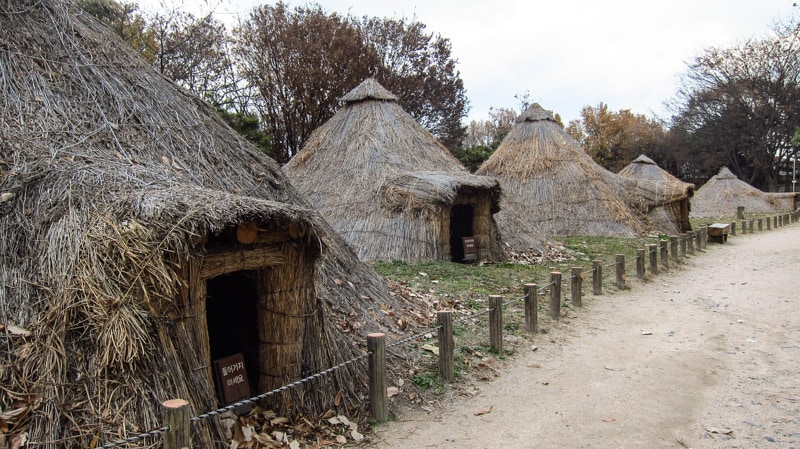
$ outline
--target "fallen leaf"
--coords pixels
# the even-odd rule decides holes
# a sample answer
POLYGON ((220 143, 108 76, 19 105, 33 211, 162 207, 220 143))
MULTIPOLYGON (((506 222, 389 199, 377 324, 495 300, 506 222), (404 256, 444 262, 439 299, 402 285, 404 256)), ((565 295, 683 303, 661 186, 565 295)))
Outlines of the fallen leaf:
POLYGON ((490 413, 493 409, 493 406, 489 406, 489 407, 482 409, 474 413, 475 416, 478 416, 490 413))
POLYGON ((26 337, 28 336, 32 333, 26 329, 19 326, 13 325, 8 325, 6 328, 8 332, 14 335, 20 335, 26 337))
POLYGON ((722 434, 723 435, 728 435, 732 433, 732 429, 725 429, 709 427, 706 427, 705 430, 710 433, 722 434))
POLYGON ((398 395, 399 391, 399 388, 397 387, 387 387, 387 397, 390 398, 395 396, 398 395))
POLYGON ((431 352, 436 355, 439 355, 439 348, 433 345, 429 344, 423 344, 422 349, 427 351, 431 352))
POLYGON ((343 392, 340 390, 337 394, 334 400, 334 405, 338 407, 342 402, 343 398, 343 392))
POLYGON ((346 444, 347 442, 347 438, 341 435, 337 435, 335 439, 338 444, 346 444))
POLYGON ((605 422, 612 422, 616 421, 616 419, 612 417, 608 417, 606 418, 602 418, 602 421, 605 422))
POLYGON ((359 442, 363 440, 364 438, 364 436, 357 431, 356 430, 352 430, 350 434, 351 434, 351 437, 354 441, 359 442))

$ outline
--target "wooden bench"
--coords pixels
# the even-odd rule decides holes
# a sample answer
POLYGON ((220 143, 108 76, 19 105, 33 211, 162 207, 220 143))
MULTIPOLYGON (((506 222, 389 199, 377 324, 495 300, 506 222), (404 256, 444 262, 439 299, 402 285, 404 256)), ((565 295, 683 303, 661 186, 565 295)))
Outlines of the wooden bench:
POLYGON ((707 230, 708 236, 708 240, 719 243, 724 243, 727 239, 728 235, 730 231, 730 224, 718 223, 715 223, 708 225, 707 230))

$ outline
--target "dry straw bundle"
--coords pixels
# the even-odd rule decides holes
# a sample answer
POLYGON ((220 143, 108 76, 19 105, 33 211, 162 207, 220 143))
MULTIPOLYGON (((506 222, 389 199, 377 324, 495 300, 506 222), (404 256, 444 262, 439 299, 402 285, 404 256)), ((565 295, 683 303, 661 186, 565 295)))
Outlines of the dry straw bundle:
POLYGON ((493 216, 499 208, 499 185, 495 179, 470 174, 436 139, 397 104, 397 98, 370 77, 342 98, 343 106, 331 119, 315 131, 298 154, 283 167, 295 186, 306 195, 330 224, 349 241, 363 260, 450 260, 451 211, 455 205, 468 205, 474 210, 469 225, 476 239, 479 259, 497 260, 503 257, 493 216))
POLYGON ((691 216, 701 218, 723 218, 736 217, 737 207, 744 207, 746 213, 770 213, 794 211, 797 207, 797 193, 770 193, 761 191, 739 179, 726 167, 722 167, 717 175, 708 180, 697 192, 693 201, 691 216))
MULTIPOLYGON (((258 317, 272 317, 263 324, 261 382, 267 386, 311 374, 364 353, 361 343, 366 332, 396 329, 382 308, 400 313, 409 305, 389 295, 384 281, 365 265, 289 184, 278 165, 227 127, 211 108, 156 73, 110 31, 69 2, 13 0, 0 4, 0 197, 0 436, 8 442, 28 440, 28 447, 84 447, 160 427, 160 401, 179 397, 190 401, 194 415, 217 407, 210 365, 205 310, 205 282, 227 270, 252 270, 262 291, 258 317), (236 242, 236 229, 253 223, 264 240, 249 246, 236 242)), ((337 405, 350 414, 363 407, 364 363, 356 363, 281 397, 276 406, 315 414, 337 405), (345 400, 333 402, 339 392, 345 400)), ((224 447, 220 425, 211 419, 193 426, 196 447, 224 447)))

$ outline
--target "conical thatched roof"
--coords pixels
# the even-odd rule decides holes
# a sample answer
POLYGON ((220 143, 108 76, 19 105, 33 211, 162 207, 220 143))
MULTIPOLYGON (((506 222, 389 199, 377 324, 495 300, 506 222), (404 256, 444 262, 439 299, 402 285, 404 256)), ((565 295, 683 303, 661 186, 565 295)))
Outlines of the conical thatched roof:
MULTIPOLYGON (((0 435, 9 441, 25 432, 31 447, 89 447, 95 437, 102 443, 161 426, 160 402, 174 397, 190 400, 192 416, 217 408, 209 352, 209 326, 215 317, 207 314, 206 286, 234 268, 259 289, 256 319, 270 315, 275 321, 257 323, 259 357, 282 362, 261 367, 260 380, 280 383, 327 368, 364 352, 360 345, 366 332, 394 328, 380 307, 399 310, 404 306, 388 293, 384 281, 362 262, 291 186, 276 163, 228 128, 208 105, 183 91, 149 68, 109 30, 66 1, 15 1, 0 4, 0 289, 0 435), (239 230, 252 231, 253 240, 238 236, 239 230)), ((301 407, 313 414, 332 407, 337 391, 345 392, 341 407, 363 406, 364 360, 347 366, 282 396, 281 408, 301 407)), ((220 422, 211 419, 192 425, 195 447, 227 447, 220 422)))
POLYGON ((694 184, 685 183, 657 165, 653 160, 645 155, 641 155, 617 173, 621 176, 635 180, 649 181, 655 184, 659 190, 671 192, 668 199, 662 194, 663 202, 651 208, 648 215, 652 222, 662 230, 673 233, 691 230, 689 219, 690 206, 689 200, 694 194, 694 184))
POLYGON ((647 229, 639 213, 623 200, 619 184, 626 181, 599 166, 583 150, 556 122, 551 114, 537 104, 532 104, 520 117, 494 153, 475 173, 497 177, 503 189, 503 209, 496 216, 503 240, 516 248, 522 249, 529 244, 530 236, 599 235, 620 236, 634 236, 647 229))
POLYGON ((689 196, 693 195, 694 189, 694 184, 686 183, 657 165, 652 159, 642 154, 617 173, 621 176, 636 179, 681 183, 686 185, 687 193, 689 196))
POLYGON ((720 218, 735 217, 738 207, 745 207, 745 213, 771 213, 793 211, 797 206, 797 193, 767 193, 756 188, 739 179, 726 167, 722 167, 717 175, 708 180, 702 187, 698 189, 692 203, 692 216, 702 218, 720 218))
POLYGON ((452 229, 459 215, 453 211, 464 205, 472 208, 473 218, 466 225, 474 233, 480 259, 500 259, 502 255, 492 214, 498 210, 499 185, 495 179, 471 174, 434 137, 401 108, 394 96, 373 79, 367 79, 342 98, 343 106, 333 117, 314 132, 301 150, 284 168, 295 186, 308 197, 314 206, 324 217, 355 249, 361 258, 367 260, 433 260, 450 259, 460 242, 450 240, 458 231, 452 229))

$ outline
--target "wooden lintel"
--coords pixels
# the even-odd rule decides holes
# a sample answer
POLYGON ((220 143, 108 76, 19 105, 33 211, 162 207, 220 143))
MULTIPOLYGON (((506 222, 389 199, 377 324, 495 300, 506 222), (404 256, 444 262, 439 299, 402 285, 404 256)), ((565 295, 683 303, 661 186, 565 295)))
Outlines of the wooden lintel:
POLYGON ((265 246, 257 248, 237 251, 230 251, 211 254, 207 254, 203 257, 200 272, 200 278, 211 278, 219 275, 239 271, 250 270, 284 264, 284 259, 283 250, 278 246, 265 246))

